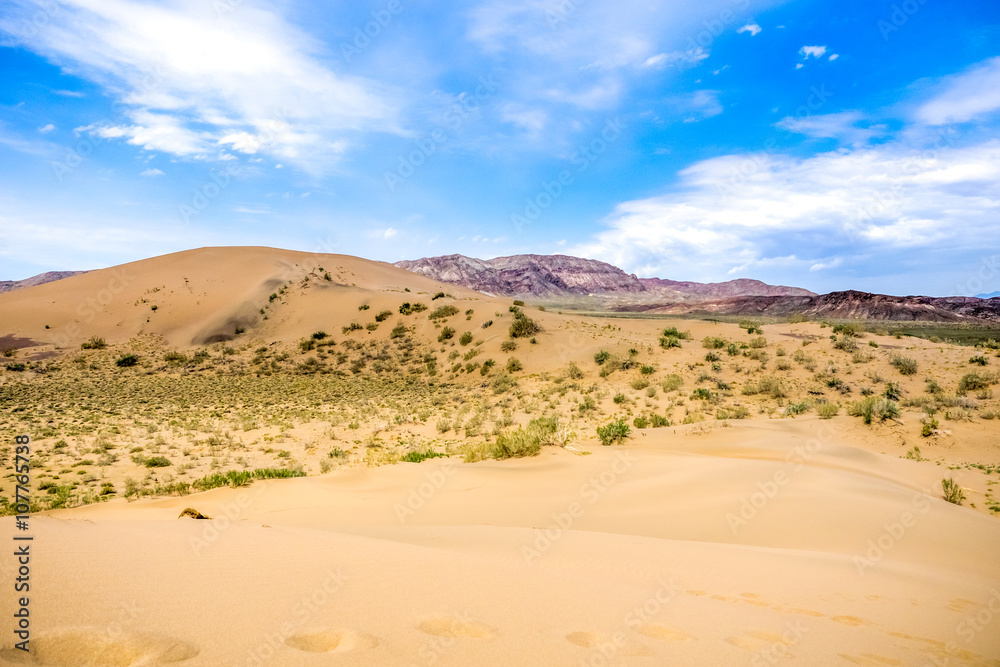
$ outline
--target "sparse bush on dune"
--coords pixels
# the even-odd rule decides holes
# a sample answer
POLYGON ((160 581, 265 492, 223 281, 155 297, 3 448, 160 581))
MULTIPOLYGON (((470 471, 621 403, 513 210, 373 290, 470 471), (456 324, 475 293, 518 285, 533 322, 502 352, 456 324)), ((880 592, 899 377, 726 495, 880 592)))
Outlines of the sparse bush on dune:
POLYGON ((702 342, 703 347, 707 349, 724 349, 730 343, 725 338, 719 337, 705 337, 702 342))
POLYGON ((391 317, 392 311, 388 310, 384 310, 375 315, 375 322, 382 322, 391 317))
POLYGON ((898 370, 902 375, 914 375, 917 371, 917 362, 913 359, 901 355, 897 353, 893 353, 890 357, 890 364, 898 370))
MULTIPOLYGON (((107 345, 104 338, 94 336, 87 341, 81 344, 81 349, 104 349, 107 345)), ((6 354, 6 349, 4 356, 11 356, 10 354, 6 354)))
POLYGON ((679 388, 683 386, 683 377, 677 374, 669 374, 661 383, 661 387, 665 393, 667 393, 678 390, 679 388))
POLYGON ((690 331, 680 331, 675 327, 668 327, 662 331, 662 336, 676 338, 680 340, 690 340, 692 337, 690 331))
POLYGON ((511 338, 530 337, 541 331, 541 327, 533 320, 529 318, 522 313, 519 312, 515 314, 515 318, 509 329, 509 334, 511 338))
POLYGON ((604 350, 602 350, 594 354, 594 360, 597 365, 601 365, 605 363, 610 357, 610 353, 604 350))
POLYGON ((131 367, 137 365, 139 360, 138 355, 131 353, 126 353, 119 356, 116 360, 115 364, 119 367, 131 367))
POLYGON ((951 478, 947 478, 942 480, 943 497, 946 501, 957 505, 961 505, 965 498, 964 493, 960 485, 951 478))
POLYGON ((608 446, 622 442, 629 434, 631 429, 625 421, 621 419, 615 419, 607 424, 597 428, 597 433, 602 445, 608 446))
POLYGON ((744 384, 741 392, 745 395, 765 394, 774 399, 784 398, 787 396, 782 379, 771 376, 765 376, 756 381, 750 381, 744 384))
POLYGON ((866 425, 870 425, 875 420, 883 421, 898 418, 900 413, 897 405, 894 401, 884 398, 870 396, 850 404, 848 408, 848 414, 851 416, 861 417, 866 425))
POLYGON ((840 407, 838 404, 830 402, 819 403, 816 409, 818 414, 821 419, 829 419, 835 416, 839 413, 840 407))
POLYGON ((659 343, 660 347, 664 349, 679 348, 681 347, 680 339, 675 336, 664 336, 659 339, 659 343))
POLYGON ((466 332, 462 334, 459 340, 460 345, 466 346, 472 342, 473 336, 471 332, 466 332))
POLYGON ((556 417, 542 417, 531 420, 526 427, 516 429, 512 431, 499 433, 491 450, 493 458, 502 459, 535 456, 539 454, 542 446, 554 443, 554 436, 558 429, 558 422, 556 417))
POLYGON ((428 315, 428 319, 434 320, 447 318, 459 314, 459 309, 453 305, 446 305, 438 308, 433 311, 428 315))
POLYGON ((513 340, 509 340, 501 343, 500 347, 501 351, 506 352, 514 351, 517 347, 517 343, 513 340))

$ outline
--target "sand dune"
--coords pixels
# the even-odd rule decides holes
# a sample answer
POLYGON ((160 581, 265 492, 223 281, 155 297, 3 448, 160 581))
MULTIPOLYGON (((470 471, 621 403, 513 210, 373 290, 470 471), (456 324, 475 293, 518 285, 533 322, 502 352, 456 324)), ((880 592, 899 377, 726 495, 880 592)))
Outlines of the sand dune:
POLYGON ((118 501, 36 517, 37 665, 443 664, 597 665, 602 664, 1000 664, 1000 636, 991 623, 1000 612, 1000 525, 993 519, 939 500, 930 475, 914 474, 909 462, 845 447, 837 428, 815 419, 715 429, 704 434, 659 430, 631 446, 593 449, 588 457, 548 448, 540 459, 464 464, 452 459, 343 471, 319 478, 265 481, 242 489, 219 489, 193 496, 132 503, 118 501), (188 505, 213 518, 210 522, 176 518, 188 505))

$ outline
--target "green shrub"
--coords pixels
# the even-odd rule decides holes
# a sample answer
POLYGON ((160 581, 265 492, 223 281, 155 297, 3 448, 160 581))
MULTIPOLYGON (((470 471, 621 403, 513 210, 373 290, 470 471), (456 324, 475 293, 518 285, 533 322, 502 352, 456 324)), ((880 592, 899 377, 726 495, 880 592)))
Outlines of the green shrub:
MULTIPOLYGON (((251 483, 256 479, 288 478, 305 476, 304 472, 296 470, 268 468, 250 470, 232 470, 221 473, 215 473, 192 482, 191 486, 199 491, 203 491, 223 486, 230 486, 234 487, 243 486, 251 483)), ((128 485, 126 479, 126 489, 128 485)))
POLYGON ((913 359, 901 355, 897 353, 893 353, 890 357, 890 364, 898 370, 902 375, 914 375, 917 371, 917 362, 913 359))
POLYGON ((712 396, 710 390, 702 387, 703 388, 697 388, 691 393, 690 398, 693 400, 710 400, 712 396))
POLYGON ((584 377, 583 371, 579 368, 575 362, 571 362, 567 369, 567 376, 572 379, 578 380, 584 377))
POLYGON ((431 301, 443 298, 446 296, 444 292, 438 292, 432 297, 431 301))
POLYGON ((510 338, 530 337, 541 331, 541 327, 534 321, 526 316, 522 313, 517 313, 514 320, 510 326, 509 331, 510 338))
POLYGON ((169 365, 181 365, 187 363, 188 357, 182 353, 175 351, 169 351, 164 354, 163 358, 169 365))
POLYGON ((441 331, 437 339, 439 343, 450 339, 454 337, 456 331, 454 328, 445 326, 441 331))
POLYGON ((505 393, 517 384, 516 380, 505 371, 494 376, 490 383, 492 391, 497 395, 505 393))
POLYGON ((493 319, 489 319, 491 320, 484 321, 481 326, 481 328, 485 329, 490 327, 493 323, 493 319))
POLYGON ((137 355, 132 353, 127 353, 119 356, 116 361, 116 366, 121 367, 131 367, 137 365, 139 359, 137 355))
POLYGON ((650 365, 640 365, 640 373, 643 375, 649 375, 654 374, 656 370, 654 366, 650 365))
POLYGON ((842 350, 846 352, 854 352, 859 348, 855 338, 847 335, 841 335, 833 344, 834 348, 842 350))
POLYGON ((634 418, 633 425, 638 429, 646 429, 649 425, 649 419, 646 417, 641 415, 634 418))
POLYGON ((602 350, 594 354, 594 360, 597 365, 601 365, 605 363, 609 359, 611 355, 606 350, 602 350))
POLYGON ((659 344, 663 349, 680 348, 681 346, 680 339, 674 336, 664 336, 659 339, 659 344))
POLYGON ((167 467, 173 464, 166 457, 160 456, 156 456, 145 459, 145 465, 147 468, 162 467, 167 467))
POLYGON ((316 331, 311 336, 312 339, 317 341, 322 340, 328 337, 328 334, 324 331, 316 331))
POLYGON ((644 377, 634 378, 630 383, 630 386, 635 390, 641 390, 647 388, 650 384, 648 380, 644 377))
POLYGON ((876 419, 883 421, 898 418, 900 413, 896 403, 888 399, 870 396, 858 401, 851 403, 848 408, 848 414, 851 416, 861 417, 865 424, 869 425, 876 419))
POLYGON ((466 346, 471 343, 473 339, 473 335, 470 332, 466 332, 461 335, 459 342, 462 346, 466 346))
POLYGON ((678 390, 679 388, 683 386, 683 377, 677 374, 670 374, 661 382, 661 386, 664 392, 667 393, 678 390))
POLYGON ((514 357, 510 357, 506 365, 506 371, 509 373, 517 372, 523 369, 523 365, 521 361, 514 357))
POLYGON ((492 359, 488 359, 483 362, 480 372, 482 376, 486 376, 495 365, 495 361, 492 359))
POLYGON ((829 419, 835 416, 839 413, 840 406, 837 403, 825 402, 818 405, 816 408, 818 414, 821 419, 829 419))
POLYGON ((969 391, 973 391, 985 389, 996 382, 996 377, 988 373, 982 374, 974 373, 964 374, 960 380, 958 386, 958 393, 963 395, 969 391))
POLYGON ((459 309, 453 305, 447 305, 439 307, 428 315, 428 319, 433 320, 442 319, 456 315, 459 313, 459 309))
POLYGON ((715 351, 711 351, 705 354, 705 361, 710 362, 717 362, 721 360, 721 358, 718 353, 714 352, 715 351))
POLYGON ((671 337, 676 338, 680 340, 690 340, 692 337, 690 331, 680 331, 675 327, 670 327, 662 330, 662 336, 667 337, 671 337))
POLYGON ((608 446, 614 444, 622 442, 630 434, 630 428, 624 420, 620 419, 615 419, 607 424, 597 428, 597 433, 602 445, 608 446))
POLYGON ((6 370, 14 372, 24 372, 27 368, 24 363, 16 362, 18 363, 11 363, 6 365, 6 370))
POLYGON ((653 428, 657 428, 666 427, 670 426, 670 421, 664 416, 653 413, 650 418, 650 424, 653 428))
POLYGON ((766 347, 767 343, 766 339, 762 335, 757 337, 753 338, 749 341, 749 347, 752 349, 762 349, 766 347))
POLYGON ((969 364, 977 364, 983 366, 987 365, 988 361, 986 357, 981 355, 977 355, 979 356, 974 356, 969 359, 969 364))
POLYGON ((959 505, 966 499, 963 491, 959 484, 955 482, 952 478, 942 479, 943 498, 948 502, 959 505))
POLYGON ((389 318, 392 314, 392 311, 388 310, 383 310, 375 315, 375 322, 382 322, 389 318))
MULTIPOLYGON (((81 349, 102 349, 106 348, 107 344, 104 338, 94 336, 87 341, 81 344, 81 349)), ((6 354, 5 354, 5 356, 11 356, 6 354)))
POLYGON ((526 303, 522 300, 514 300, 513 303, 514 306, 522 306, 522 308, 525 304, 526 303))
POLYGON ((792 416, 803 414, 808 411, 810 407, 807 402, 801 402, 799 403, 790 403, 785 408, 785 414, 792 416))
POLYGON ((745 395, 767 394, 774 399, 778 399, 786 397, 784 386, 781 378, 770 376, 760 378, 756 383, 751 381, 744 384, 741 392, 745 395))
POLYGON ((396 339, 405 336, 408 332, 407 328, 401 321, 390 331, 390 339, 396 339))
POLYGON ((931 418, 930 420, 923 423, 921 430, 921 437, 929 437, 934 434, 935 430, 939 427, 939 422, 935 419, 931 418))
POLYGON ((509 352, 513 351, 517 348, 517 344, 514 340, 509 340, 501 343, 500 349, 504 352, 509 352))
POLYGON ((627 402, 627 396, 620 392, 615 394, 612 401, 616 404, 623 404, 627 402))
POLYGON ((490 451, 495 459, 504 459, 520 457, 535 456, 539 454, 543 445, 552 444, 554 435, 559 427, 556 417, 542 417, 531 420, 526 427, 516 429, 512 431, 499 433, 490 451))
POLYGON ((363 304, 359 306, 358 307, 358 311, 365 311, 370 309, 370 305, 368 304, 363 304))
POLYGON ((445 457, 447 456, 444 454, 429 449, 423 452, 417 451, 411 451, 400 457, 401 462, 420 463, 425 460, 434 458, 445 457))
POLYGON ((342 334, 348 334, 354 331, 364 330, 364 328, 361 324, 353 321, 350 325, 344 326, 342 328, 342 334))
POLYGON ((728 341, 721 337, 705 337, 702 342, 703 347, 707 349, 721 349, 727 347, 728 341))

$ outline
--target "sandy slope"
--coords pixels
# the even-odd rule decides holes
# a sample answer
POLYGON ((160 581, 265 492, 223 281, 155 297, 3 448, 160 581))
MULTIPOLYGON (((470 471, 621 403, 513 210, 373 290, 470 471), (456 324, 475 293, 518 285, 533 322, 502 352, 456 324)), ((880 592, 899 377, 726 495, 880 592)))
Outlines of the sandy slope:
MULTIPOLYGON (((622 447, 595 447, 588 457, 549 447, 539 459, 467 464, 451 459, 370 469, 350 469, 319 477, 259 482, 251 487, 131 504, 118 501, 34 517, 33 596, 35 665, 134 665, 170 662, 187 665, 433 665, 773 664, 930 665, 1000 664, 1000 525, 994 519, 938 499, 939 471, 848 446, 838 424, 805 418, 707 429, 700 425, 651 431, 622 447), (176 518, 187 505, 215 518, 211 522, 176 518)), ((13 608, 12 590, 3 587, 3 609, 13 608)), ((13 530, 12 519, 5 518, 2 540, 13 530)))

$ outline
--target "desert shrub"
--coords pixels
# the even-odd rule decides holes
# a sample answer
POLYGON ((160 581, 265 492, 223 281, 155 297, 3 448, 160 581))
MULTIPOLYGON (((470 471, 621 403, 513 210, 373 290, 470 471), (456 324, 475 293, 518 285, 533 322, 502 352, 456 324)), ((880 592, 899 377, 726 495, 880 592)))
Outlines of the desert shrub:
POLYGON ((883 394, 885 398, 895 401, 899 401, 902 396, 902 391, 900 385, 894 382, 887 382, 886 387, 883 394))
POLYGON ((669 374, 661 383, 661 388, 667 393, 678 390, 683 385, 683 378, 677 374, 669 374))
POLYGON ((640 365, 640 373, 643 375, 650 375, 655 373, 655 367, 651 365, 640 365))
POLYGON ((594 360, 597 365, 601 365, 605 363, 609 359, 611 355, 606 350, 602 350, 594 354, 594 360))
POLYGON ((602 445, 609 446, 623 441, 629 434, 631 429, 625 421, 621 419, 616 419, 603 426, 597 427, 597 433, 602 445))
POLYGON ((664 336, 659 338, 659 344, 663 349, 680 348, 681 346, 680 339, 674 336, 664 336))
POLYGON ((750 410, 745 406, 734 406, 726 408, 719 408, 716 413, 716 419, 720 420, 735 419, 747 419, 750 415, 750 410))
POLYGON ((817 405, 816 409, 818 416, 822 419, 829 419, 835 416, 839 413, 840 406, 838 404, 830 402, 825 402, 817 405))
POLYGON ((480 369, 480 374, 485 377, 491 370, 495 365, 495 361, 492 359, 487 359, 482 363, 482 367, 480 369))
POLYGON ((675 327, 670 327, 662 330, 662 336, 667 337, 671 337, 676 338, 680 340, 690 340, 692 337, 690 331, 680 331, 675 327))
POLYGON ((446 455, 444 454, 429 449, 425 451, 410 451, 399 458, 400 462, 420 463, 425 460, 429 459, 446 457, 446 455))
POLYGON ((651 427, 656 428, 666 427, 670 426, 670 421, 664 416, 659 415, 654 413, 650 417, 650 423, 651 427))
POLYGON ((809 410, 810 406, 807 402, 801 402, 797 403, 791 403, 786 406, 784 411, 786 415, 795 416, 803 414, 809 410))
POLYGON ((11 363, 6 365, 6 370, 14 372, 24 372, 27 368, 24 363, 16 362, 18 363, 11 363))
POLYGON ((858 350, 853 352, 852 358, 852 362, 856 364, 868 363, 872 361, 874 357, 871 353, 865 350, 858 350))
POLYGON ((494 376, 490 383, 490 386, 494 394, 498 395, 505 393, 517 384, 516 380, 505 371, 494 376))
POLYGON ((942 480, 943 497, 946 501, 960 506, 965 499, 964 493, 960 485, 951 478, 943 479, 942 480))
POLYGON ((567 376, 572 379, 581 379, 584 377, 584 373, 582 371, 575 362, 571 362, 567 369, 567 376))
POLYGON ((442 319, 456 315, 459 313, 459 309, 453 305, 447 305, 437 308, 428 315, 428 319, 433 320, 442 319))
POLYGON ((134 366, 138 363, 139 359, 137 355, 132 353, 127 353, 119 356, 116 360, 116 366, 121 367, 130 367, 134 366))
POLYGON ((725 338, 719 337, 707 337, 703 339, 702 345, 705 349, 721 349, 726 348, 729 343, 725 338))
POLYGON ((408 315, 421 312, 427 310, 427 306, 420 303, 403 302, 399 308, 399 313, 403 315, 408 315))
POLYGON ((540 417, 530 421, 526 427, 515 429, 514 431, 497 433, 496 441, 490 450, 495 459, 505 459, 518 457, 535 456, 539 454, 543 445, 553 444, 558 425, 557 417, 540 417))
POLYGON ((501 343, 500 349, 504 352, 509 352, 513 351, 517 348, 517 344, 514 340, 509 340, 501 343))
POLYGON ((936 419, 931 418, 927 421, 925 421, 922 425, 921 433, 922 437, 929 437, 934 434, 935 430, 939 428, 939 424, 936 419))
POLYGON ((431 301, 443 298, 446 296, 444 292, 438 292, 432 297, 431 301))
POLYGON ((317 331, 312 334, 311 337, 314 340, 318 341, 327 338, 328 334, 324 331, 317 331))
POLYGON ((514 300, 513 303, 514 306, 524 306, 525 304, 526 303, 522 300, 514 300))
POLYGON ((638 429, 646 429, 649 425, 649 419, 645 416, 641 415, 633 418, 633 425, 638 429))
POLYGON ((865 424, 869 425, 876 419, 883 421, 899 417, 899 410, 897 404, 889 399, 871 396, 852 403, 848 406, 848 413, 850 416, 861 417, 865 424))
POLYGON ((841 335, 833 344, 834 348, 842 350, 846 352, 854 352, 859 348, 855 338, 847 335, 841 335))
MULTIPOLYGON (((105 339, 101 337, 94 336, 87 341, 81 344, 81 349, 104 349, 107 345, 105 339)), ((12 356, 7 354, 5 349, 5 356, 12 356)))
POLYGON ((383 310, 375 315, 375 322, 382 322, 391 317, 393 311, 387 310, 383 310))
POLYGON ((973 391, 985 389, 996 382, 996 377, 988 373, 981 374, 975 373, 967 373, 961 378, 958 385, 958 394, 963 395, 969 391, 973 391))
POLYGON ((749 342, 749 347, 752 349, 762 349, 766 347, 767 343, 766 339, 762 336, 758 336, 753 338, 749 342))
POLYGON ((596 402, 592 396, 586 396, 582 402, 578 404, 578 408, 579 412, 584 413, 591 411, 595 411, 597 408, 596 402))
POLYGON ((834 334, 842 334, 851 337, 858 337, 862 335, 857 325, 848 323, 844 324, 833 325, 832 330, 834 334))
POLYGON ((721 360, 721 358, 719 354, 713 351, 711 351, 705 354, 705 361, 710 362, 717 362, 721 360))
POLYGON ((781 379, 773 376, 767 376, 761 378, 755 382, 751 381, 744 384, 741 392, 745 395, 767 394, 774 399, 778 399, 786 397, 784 386, 781 379))
POLYGON ((509 373, 517 372, 523 369, 523 363, 515 357, 510 357, 506 365, 506 371, 509 373))
POLYGON ((188 357, 182 353, 175 351, 169 351, 164 354, 163 358, 169 365, 181 365, 187 363, 188 357))
POLYGON ((390 339, 396 339, 405 336, 408 332, 407 328, 401 321, 390 331, 390 339))
POLYGON ((481 328, 485 329, 490 327, 493 323, 493 319, 489 319, 491 320, 484 321, 481 326, 481 328))
POLYGON ((634 378, 630 383, 630 386, 635 390, 639 390, 646 389, 650 384, 649 380, 644 377, 634 378))
POLYGON ((791 363, 784 359, 779 359, 775 364, 776 370, 783 371, 787 371, 792 369, 793 367, 791 363))
POLYGON ((509 334, 511 338, 530 337, 541 331, 541 327, 534 321, 526 316, 522 313, 517 313, 514 320, 509 328, 509 334))
POLYGON ((627 396, 620 392, 615 394, 612 401, 616 404, 623 404, 627 402, 627 396))
POLYGON ((707 388, 695 388, 689 397, 693 400, 710 400, 712 396, 711 395, 711 391, 707 388))
POLYGON ((979 356, 974 356, 969 359, 969 364, 977 364, 983 366, 985 366, 989 363, 986 357, 982 355, 977 355, 979 356))
MULTIPOLYGON (((304 471, 275 468, 263 468, 250 471, 242 470, 230 470, 223 473, 215 473, 192 482, 191 487, 203 491, 223 486, 230 486, 235 487, 247 485, 258 479, 305 477, 304 471)), ((130 480, 126 480, 126 494, 128 494, 130 480)))
POLYGON ((167 467, 173 464, 166 457, 160 456, 156 456, 145 459, 145 467, 149 468, 160 467, 167 467))
POLYGON ((917 371, 917 362, 913 359, 901 355, 897 353, 893 353, 890 357, 890 364, 898 370, 902 375, 914 375, 917 371))
POLYGON ((342 328, 342 334, 348 334, 354 331, 364 330, 364 328, 361 324, 353 321, 350 325, 344 326, 342 328))
POLYGON ((445 326, 441 331, 437 339, 439 343, 450 339, 454 337, 456 331, 454 328, 445 326))
POLYGON ((364 326, 367 331, 372 332, 378 329, 379 325, 379 324, 375 322, 371 322, 364 326))

